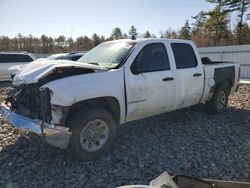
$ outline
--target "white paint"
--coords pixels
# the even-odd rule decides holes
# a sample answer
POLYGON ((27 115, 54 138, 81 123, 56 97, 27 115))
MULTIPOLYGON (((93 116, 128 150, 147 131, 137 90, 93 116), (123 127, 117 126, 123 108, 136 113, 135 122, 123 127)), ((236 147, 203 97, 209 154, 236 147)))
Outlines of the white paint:
POLYGON ((67 106, 71 106, 73 104, 84 100, 101 97, 113 97, 119 101, 121 116, 121 122, 125 122, 125 105, 124 90, 123 69, 121 68, 117 70, 103 71, 99 72, 80 75, 68 77, 50 82, 41 87, 48 88, 53 92, 51 100, 51 103, 55 105, 67 106))
POLYGON ((129 57, 121 68, 117 69, 106 70, 99 66, 73 62, 69 61, 47 61, 33 62, 26 66, 19 72, 15 78, 15 82, 24 82, 28 84, 35 83, 41 78, 51 73, 56 67, 71 67, 71 66, 97 70, 93 73, 72 76, 52 81, 41 87, 44 88, 49 88, 52 92, 51 104, 62 106, 70 106, 77 102, 100 97, 112 97, 118 100, 120 108, 121 123, 154 115, 165 112, 171 111, 203 102, 209 98, 209 93, 211 88, 214 84, 213 75, 214 77, 214 69, 218 67, 236 66, 236 80, 232 90, 233 92, 238 83, 238 67, 234 64, 226 64, 202 65, 198 52, 193 42, 181 40, 151 39, 143 40, 136 40, 137 43, 129 57), (148 44, 156 42, 163 43, 166 47, 169 58, 171 70, 144 73, 136 75, 132 74, 130 68, 135 58, 143 47, 148 44), (174 42, 189 43, 193 48, 197 57, 198 63, 197 67, 184 69, 176 69, 175 62, 172 50, 170 45, 174 42), (174 77, 173 81, 163 81, 162 79, 168 77, 174 77), (196 73, 201 73, 201 77, 192 77, 196 73), (127 96, 127 105, 126 103, 125 96, 127 96))
MULTIPOLYGON (((10 73, 14 70, 12 69, 16 69, 17 67, 30 63, 28 62, 1 62, 0 65, 0 80, 2 81, 7 80, 11 80, 11 78, 10 73), (12 67, 14 68, 11 68, 12 67)), ((26 55, 30 57, 31 59, 36 60, 36 57, 32 54, 28 53, 24 53, 8 52, 1 52, 0 54, 6 54, 10 55, 13 54, 22 55, 26 55)))
POLYGON ((55 69, 61 67, 74 67, 90 69, 105 70, 107 70, 106 69, 99 66, 93 65, 92 64, 80 63, 74 61, 62 60, 43 60, 41 61, 34 61, 30 63, 26 66, 24 66, 20 72, 18 72, 14 78, 13 83, 15 85, 17 85, 18 82, 21 81, 27 84, 37 83, 39 79, 44 77, 49 74, 55 69))
MULTIPOLYGON (((153 42, 162 42, 166 45, 165 41, 155 39, 153 40, 143 41, 137 44, 136 48, 135 48, 124 66, 125 72, 125 77, 127 96, 127 100, 128 104, 127 109, 127 121, 138 119, 161 113, 168 111, 174 110, 178 99, 178 93, 180 92, 180 88, 175 86, 179 85, 180 80, 177 78, 176 71, 168 70, 159 71, 155 72, 151 72, 135 75, 130 71, 130 67, 136 57, 140 51, 144 46, 153 42), (162 79, 167 77, 172 77, 175 79, 171 81, 163 81, 162 79), (136 101, 142 101, 140 102, 134 102, 136 101)), ((173 63, 170 59, 170 67, 173 68, 173 63)), ((166 51, 169 52, 169 50, 166 51)))

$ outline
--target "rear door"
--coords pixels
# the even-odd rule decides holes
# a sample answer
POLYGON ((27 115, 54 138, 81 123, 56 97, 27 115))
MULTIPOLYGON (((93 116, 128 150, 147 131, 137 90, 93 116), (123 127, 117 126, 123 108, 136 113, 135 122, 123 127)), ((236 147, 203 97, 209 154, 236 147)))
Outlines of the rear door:
POLYGON ((203 91, 204 79, 204 75, 203 68, 200 62, 198 61, 197 57, 198 53, 193 50, 194 46, 188 43, 174 42, 171 45, 172 50, 175 62, 177 76, 180 78, 181 85, 179 96, 178 104, 178 108, 181 108, 190 106, 199 103, 200 100, 202 96, 203 91))
POLYGON ((162 42, 153 43, 147 44, 139 48, 139 52, 136 52, 137 54, 131 65, 126 64, 125 77, 126 82, 127 106, 127 117, 126 121, 129 121, 146 117, 165 112, 170 111, 175 108, 176 95, 178 87, 177 81, 175 73, 171 71, 171 67, 168 53, 166 49, 166 45, 162 42), (136 67, 138 73, 133 73, 133 67, 136 67))

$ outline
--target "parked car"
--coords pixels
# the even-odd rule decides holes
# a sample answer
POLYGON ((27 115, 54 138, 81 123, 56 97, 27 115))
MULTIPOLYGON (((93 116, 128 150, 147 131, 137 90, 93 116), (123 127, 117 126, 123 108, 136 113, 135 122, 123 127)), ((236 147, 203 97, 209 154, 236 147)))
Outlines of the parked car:
POLYGON ((1 81, 6 80, 10 80, 11 78, 9 71, 9 68, 12 66, 17 65, 21 65, 26 64, 35 60, 36 58, 33 54, 24 52, 0 52, 0 79, 1 81))
MULTIPOLYGON (((67 60, 76 61, 80 58, 86 53, 84 52, 71 52, 69 53, 61 53, 52 55, 46 58, 40 58, 35 61, 51 60, 67 60)), ((12 66, 8 69, 11 79, 13 79, 13 78, 16 74, 16 73, 20 71, 23 66, 23 63, 22 65, 18 65, 12 66)))
POLYGON ((46 58, 46 59, 53 60, 67 60, 76 61, 82 57, 84 54, 85 56, 85 52, 72 52, 68 53, 64 53, 54 54, 46 58))
POLYGON ((32 62, 23 68, 14 78, 13 84, 18 87, 16 94, 10 96, 2 106, 3 120, 17 128, 30 130, 43 137, 48 143, 61 148, 68 148, 73 157, 83 160, 95 159, 107 151, 113 144, 118 125, 158 114, 172 111, 205 102, 212 113, 222 113, 227 106, 229 94, 236 90, 239 80, 239 63, 215 62, 205 59, 203 64, 196 47, 192 41, 167 39, 139 39, 137 40, 121 40, 102 43, 90 51, 76 62, 68 61, 61 62, 51 60, 36 62, 32 62))

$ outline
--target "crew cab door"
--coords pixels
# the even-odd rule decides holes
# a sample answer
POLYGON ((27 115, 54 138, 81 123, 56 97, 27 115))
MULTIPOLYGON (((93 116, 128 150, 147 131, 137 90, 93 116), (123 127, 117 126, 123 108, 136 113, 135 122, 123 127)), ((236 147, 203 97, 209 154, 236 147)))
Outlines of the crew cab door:
POLYGON ((158 114, 165 112, 170 111, 176 108, 176 93, 178 93, 177 80, 177 76, 171 69, 171 65, 167 51, 166 46, 163 42, 158 42, 154 43, 150 42, 152 43, 142 45, 137 47, 137 50, 134 55, 133 59, 130 59, 131 62, 126 64, 125 69, 125 81, 127 104, 127 116, 126 121, 130 121, 158 114))
POLYGON ((196 104, 198 104, 203 94, 204 76, 203 68, 201 62, 197 58, 199 54, 198 53, 195 49, 195 46, 191 43, 192 44, 187 43, 175 42, 170 44, 172 45, 171 46, 174 58, 176 68, 175 72, 177 77, 180 78, 180 90, 178 102, 178 108, 181 108, 190 106, 196 104))

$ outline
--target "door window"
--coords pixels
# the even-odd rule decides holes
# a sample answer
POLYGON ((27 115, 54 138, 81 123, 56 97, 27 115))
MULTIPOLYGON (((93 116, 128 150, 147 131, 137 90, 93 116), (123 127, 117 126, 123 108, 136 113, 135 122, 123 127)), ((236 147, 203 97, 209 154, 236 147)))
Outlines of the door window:
POLYGON ((193 49, 191 45, 184 43, 172 43, 171 45, 173 52, 175 60, 177 70, 178 69, 182 69, 196 67, 197 65, 197 59, 193 49))
POLYGON ((9 63, 24 62, 29 62, 33 61, 32 58, 27 55, 11 54, 0 54, 0 63, 9 63))
POLYGON ((133 63, 134 64, 136 64, 137 71, 140 73, 147 72, 159 71, 164 70, 168 70, 170 69, 169 60, 166 49, 164 44, 160 43, 153 43, 155 44, 150 44, 145 46, 139 53, 133 63))
POLYGON ((30 62, 34 60, 29 56, 27 55, 18 55, 19 57, 19 62, 30 62))

